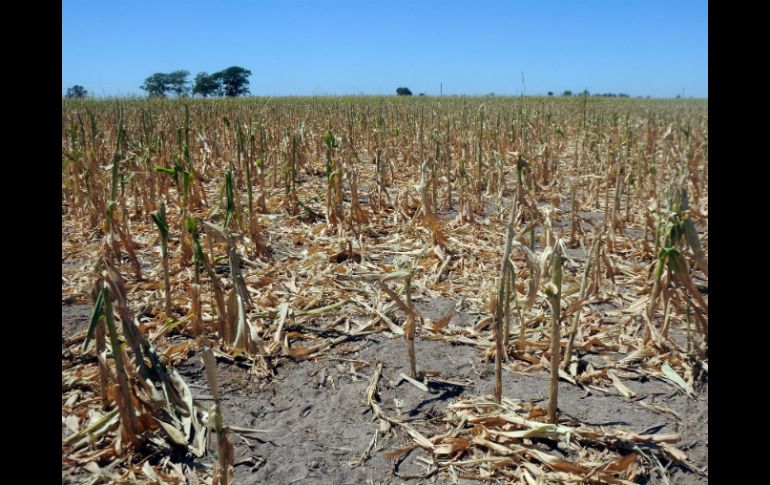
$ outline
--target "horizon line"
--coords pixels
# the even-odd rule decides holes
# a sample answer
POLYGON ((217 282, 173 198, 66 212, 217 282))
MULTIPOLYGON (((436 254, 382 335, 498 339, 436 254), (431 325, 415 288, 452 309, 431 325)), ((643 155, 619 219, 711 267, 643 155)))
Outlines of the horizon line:
POLYGON ((196 96, 176 96, 154 97, 142 94, 114 95, 88 95, 82 98, 68 98, 62 93, 62 99, 114 100, 156 99, 161 100, 216 100, 262 98, 315 98, 320 97, 333 98, 356 97, 378 97, 411 98, 429 97, 433 98, 452 97, 487 98, 583 98, 581 97, 616 99, 650 99, 693 100, 707 100, 709 96, 691 96, 683 97, 679 95, 668 97, 645 95, 637 95, 617 96, 624 93, 609 93, 616 96, 605 96, 601 94, 594 94, 590 93, 586 96, 582 93, 574 93, 566 96, 562 94, 499 94, 495 93, 481 94, 430 94, 424 93, 409 95, 360 93, 348 94, 283 94, 279 95, 263 94, 250 94, 246 96, 229 97, 225 96, 212 96, 208 97, 196 96))

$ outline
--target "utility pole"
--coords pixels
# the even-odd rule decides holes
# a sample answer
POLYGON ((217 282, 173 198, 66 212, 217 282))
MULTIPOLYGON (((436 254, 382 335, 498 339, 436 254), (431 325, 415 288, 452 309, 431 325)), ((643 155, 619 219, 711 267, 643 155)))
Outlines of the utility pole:
POLYGON ((441 82, 440 85, 440 96, 443 96, 443 82, 441 82))

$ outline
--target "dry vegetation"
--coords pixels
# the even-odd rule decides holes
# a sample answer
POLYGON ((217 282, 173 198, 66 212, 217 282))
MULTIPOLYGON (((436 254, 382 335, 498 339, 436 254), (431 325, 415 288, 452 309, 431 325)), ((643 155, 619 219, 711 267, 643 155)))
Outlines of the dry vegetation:
MULTIPOLYGON (((416 421, 385 413, 378 397, 381 374, 395 362, 356 363, 355 371, 370 372, 364 400, 377 430, 358 467, 379 452, 396 463, 417 448, 427 452, 421 477, 443 481, 460 477, 521 483, 636 483, 669 467, 706 477, 677 446, 680 437, 674 432, 637 433, 627 429, 593 426, 559 413, 557 380, 598 396, 621 394, 633 406, 635 394, 623 381, 656 378, 696 398, 708 375, 708 107, 700 101, 506 98, 303 98, 199 101, 64 101, 62 108, 62 305, 89 304, 93 315, 82 327, 62 330, 62 475, 65 482, 233 483, 233 441, 261 432, 229 426, 222 416, 216 361, 240 363, 243 373, 265 382, 301 361, 321 359, 368 335, 403 339, 406 383, 428 392, 442 363, 421 360, 421 342, 475 347, 478 361, 495 361, 495 393, 448 399, 433 420, 416 421), (538 404, 502 384, 504 373, 551 373, 550 402, 538 404), (198 400, 176 368, 192 357, 205 361, 211 400, 198 400), (456 304, 441 318, 425 318, 416 303, 449 298, 456 304), (398 447, 377 448, 378 439, 397 432, 409 438, 398 447), (192 466, 215 451, 215 467, 192 466), (584 360, 587 354, 601 355, 603 366, 584 360)), ((643 405, 662 415, 674 412, 653 399, 643 405)))

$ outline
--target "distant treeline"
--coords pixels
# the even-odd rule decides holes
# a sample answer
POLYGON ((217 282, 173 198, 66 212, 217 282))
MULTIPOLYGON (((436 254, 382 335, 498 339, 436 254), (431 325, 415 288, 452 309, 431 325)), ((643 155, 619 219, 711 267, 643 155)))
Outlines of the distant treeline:
MULTIPOLYGON (((627 94, 623 93, 601 93, 603 94, 596 93, 591 95, 588 90, 585 90, 581 93, 578 94, 581 96, 589 96, 589 95, 597 97, 627 98, 631 97, 627 94)), ((567 90, 562 93, 562 96, 573 96, 572 91, 567 90)), ((547 96, 553 96, 553 92, 549 91, 547 96)))
POLYGON ((627 94, 623 93, 614 94, 616 93, 605 93, 601 94, 594 94, 591 96, 606 97, 628 98, 631 97, 627 94))
POLYGON ((165 97, 171 94, 178 96, 197 95, 204 97, 215 96, 221 96, 234 97, 249 94, 249 82, 248 77, 252 74, 250 70, 237 66, 233 66, 221 71, 210 74, 204 72, 198 73, 192 83, 188 79, 190 72, 185 70, 179 70, 169 73, 156 73, 146 78, 141 87, 150 97, 165 97))

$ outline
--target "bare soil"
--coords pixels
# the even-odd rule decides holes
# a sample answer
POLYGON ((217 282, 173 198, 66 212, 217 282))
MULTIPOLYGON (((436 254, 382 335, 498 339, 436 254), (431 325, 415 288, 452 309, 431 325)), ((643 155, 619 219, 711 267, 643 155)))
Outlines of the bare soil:
POLYGON ((62 306, 62 337, 67 338, 71 337, 82 331, 87 329, 92 310, 90 305, 80 304, 66 304, 62 306))

